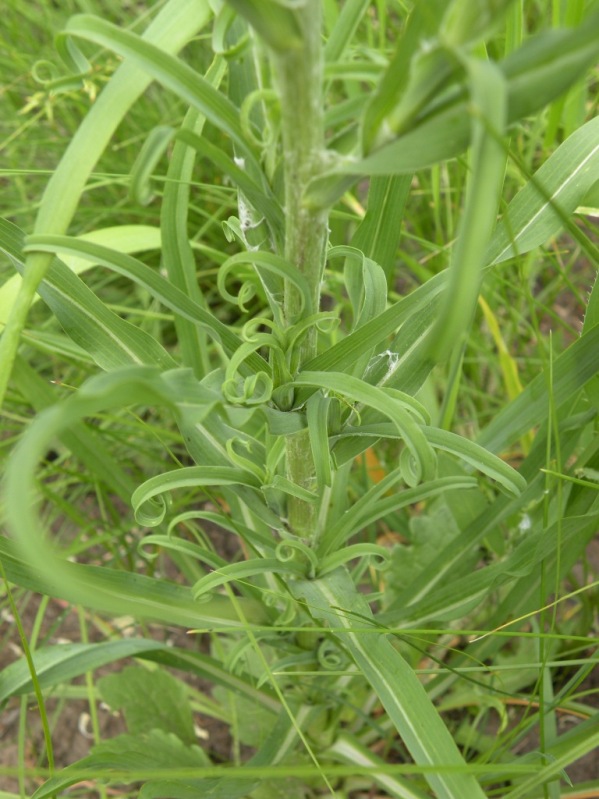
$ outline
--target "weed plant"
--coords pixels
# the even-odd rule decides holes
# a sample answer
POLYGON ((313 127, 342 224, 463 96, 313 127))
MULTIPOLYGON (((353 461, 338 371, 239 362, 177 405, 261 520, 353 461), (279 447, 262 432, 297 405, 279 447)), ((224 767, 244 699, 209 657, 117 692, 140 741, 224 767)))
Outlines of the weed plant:
POLYGON ((568 769, 599 744, 598 711, 580 686, 596 667, 593 574, 575 571, 597 529, 599 293, 590 291, 598 251, 584 219, 598 212, 599 131, 592 91, 599 46, 599 8, 595 2, 543 3, 503 0, 423 0, 413 3, 355 0, 166 0, 134 20, 119 4, 97 4, 102 15, 76 14, 59 27, 54 6, 41 4, 39 18, 9 3, 4 67, 14 69, 3 100, 13 126, 5 132, 7 208, 0 222, 0 248, 6 257, 0 294, 0 397, 4 402, 4 517, 9 536, 0 539, 6 610, 14 620, 24 655, 0 672, 0 702, 21 696, 18 779, 20 795, 138 795, 142 798, 380 796, 450 799, 588 796, 599 794, 599 777, 572 786, 568 769), (55 729, 45 706, 54 697, 87 697, 94 741, 88 756, 66 765, 54 763, 55 729), (15 41, 38 27, 57 33, 55 47, 71 72, 60 73, 51 49, 30 71, 42 85, 22 106, 21 77, 34 57, 15 41), (50 600, 78 613, 80 641, 60 644, 41 631, 50 600), (223 760, 193 727, 198 712, 230 727, 231 756, 223 760), (46 746, 34 766, 25 762, 27 704, 38 708, 46 746), (128 731, 113 738, 100 735, 100 702, 123 715, 128 731), (21 624, 30 591, 45 595, 29 631, 21 624), (69 141, 56 167, 56 123, 69 141), (165 640, 174 627, 191 632, 186 645, 165 640), (557 294, 570 304, 565 324, 558 320, 557 294), (53 169, 38 204, 39 170, 53 169), (194 688, 198 677, 214 687, 210 696, 194 688), (93 671, 108 664, 113 672, 96 680, 93 671), (70 683, 85 674, 85 690, 70 683))

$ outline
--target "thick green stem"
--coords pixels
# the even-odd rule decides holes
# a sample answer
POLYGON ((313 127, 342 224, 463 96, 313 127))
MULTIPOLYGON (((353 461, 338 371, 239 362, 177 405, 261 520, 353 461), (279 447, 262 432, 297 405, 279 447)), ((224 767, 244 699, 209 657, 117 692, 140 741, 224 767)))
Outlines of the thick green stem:
MULTIPOLYGON (((284 158, 285 192, 285 258, 304 275, 309 284, 312 308, 302 308, 302 297, 295 287, 288 283, 285 288, 284 313, 286 326, 294 324, 304 315, 318 311, 328 229, 328 213, 306 208, 303 203, 304 192, 311 179, 323 170, 324 140, 322 82, 321 0, 305 0, 304 5, 295 11, 302 33, 302 47, 274 55, 274 73, 280 99, 284 158)), ((315 471, 307 433, 301 433, 289 438, 287 445, 287 470, 290 481, 308 489, 314 489, 315 471)), ((315 508, 311 503, 291 497, 288 511, 289 522, 292 530, 301 537, 310 538, 314 535, 315 521, 315 508)), ((299 345, 294 362, 297 369, 316 354, 316 332, 312 329, 299 345)))

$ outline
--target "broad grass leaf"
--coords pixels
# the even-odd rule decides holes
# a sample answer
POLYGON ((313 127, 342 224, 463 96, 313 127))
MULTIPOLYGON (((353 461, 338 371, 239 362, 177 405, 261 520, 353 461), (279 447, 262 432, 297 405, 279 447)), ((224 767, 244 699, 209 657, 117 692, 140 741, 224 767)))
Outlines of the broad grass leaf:
MULTIPOLYGON (((161 234, 158 228, 148 225, 119 225, 97 229, 81 235, 82 239, 104 246, 108 246, 122 253, 133 253, 161 249, 161 234)), ((18 294, 22 279, 20 274, 15 274, 4 282, 0 288, 0 325, 6 324, 10 311, 18 294)), ((0 236, 5 242, 5 247, 11 247, 13 253, 17 253, 24 241, 26 235, 17 228, 14 232, 15 238, 10 237, 9 229, 3 226, 4 220, 0 219, 0 236)), ((75 256, 64 256, 63 260, 65 264, 74 274, 78 275, 91 268, 93 264, 87 259, 75 256)), ((32 305, 41 298, 37 294, 32 301, 32 305)))
POLYGON ((463 65, 460 58, 461 53, 455 48, 448 47, 439 41, 432 40, 428 42, 415 53, 410 64, 410 79, 398 102, 384 121, 384 127, 397 136, 413 128, 422 110, 428 106, 430 102, 439 97, 447 86, 463 80, 463 65))
POLYGON ((564 141, 535 173, 531 180, 518 192, 505 211, 489 245, 485 258, 485 264, 497 264, 507 259, 521 255, 546 242, 564 227, 564 219, 569 217, 583 201, 589 190, 594 183, 599 169, 599 118, 595 118, 585 124, 564 141))
POLYGON ((440 273, 369 322, 305 364, 305 369, 311 371, 348 371, 359 357, 384 341, 409 319, 417 318, 430 304, 436 301, 446 286, 447 273, 440 273))
POLYGON ((596 216, 599 215, 599 179, 593 183, 593 184, 585 196, 579 208, 576 211, 581 214, 596 216))
MULTIPOLYGON (((599 272, 595 277, 594 283, 589 296, 582 329, 582 335, 586 334, 593 328, 599 326, 599 272)), ((597 374, 585 385, 585 392, 592 406, 599 409, 599 374, 597 374)))
POLYGON ((599 746, 599 718, 595 714, 567 731, 548 747, 544 755, 543 764, 539 763, 539 767, 534 774, 524 779, 514 788, 505 795, 505 799, 519 799, 533 790, 559 776, 563 776, 564 769, 590 752, 596 751, 599 746))
MULTIPOLYGON (((177 364, 157 341, 144 331, 127 322, 108 309, 82 281, 57 258, 52 258, 44 279, 38 286, 39 294, 54 313, 71 339, 91 355, 101 368, 110 369, 132 364, 156 365, 162 368, 173 368, 177 364)), ((8 256, 17 270, 22 273, 26 266, 22 256, 24 237, 20 229, 5 220, 0 219, 0 247, 8 256)), ((88 242, 88 247, 98 246, 88 242)))
POLYGON ((595 278, 589 297, 582 330, 582 334, 584 335, 591 329, 599 324, 599 272, 595 278))
POLYGON ((382 267, 362 252, 353 248, 340 246, 331 248, 328 253, 328 258, 346 257, 344 273, 346 286, 352 304, 354 320, 352 330, 357 329, 378 316, 386 309, 386 279, 382 267))
POLYGON ((531 583, 536 586, 536 601, 538 606, 539 575, 538 568, 543 561, 549 564, 551 558, 555 559, 556 549, 559 542, 564 551, 575 551, 582 554, 596 523, 596 514, 585 517, 564 518, 559 524, 560 535, 558 535, 558 523, 529 534, 521 541, 510 556, 503 560, 477 570, 467 575, 452 579, 434 590, 430 590, 426 597, 404 609, 395 623, 415 625, 429 622, 454 620, 462 617, 484 600, 490 591, 512 584, 520 584, 531 590, 531 583))
POLYGON ((114 711, 121 711, 125 718, 128 732, 133 735, 147 734, 156 729, 173 734, 186 745, 191 746, 197 741, 191 707, 188 701, 188 691, 182 682, 165 670, 150 670, 137 666, 130 666, 116 673, 99 678, 96 685, 102 699, 114 711))
MULTIPOLYGON (((141 652, 164 648, 165 644, 156 641, 137 638, 132 638, 91 644, 63 644, 36 649, 33 653, 33 659, 35 670, 40 687, 45 688, 67 682, 76 677, 105 665, 127 657, 135 657, 141 652)), ((33 692, 33 686, 28 666, 24 659, 18 659, 0 671, 0 703, 11 697, 33 692)))
POLYGON ((440 31, 440 37, 443 42, 453 47, 461 46, 473 43, 490 36, 500 23, 513 0, 476 0, 472 2, 468 0, 452 0, 444 15, 440 31))
POLYGON ((373 769, 372 778, 377 784, 387 791, 389 795, 398 799, 429 799, 429 795, 415 786, 407 779, 400 776, 385 773, 384 768, 386 762, 372 753, 371 749, 365 747, 349 733, 343 730, 327 752, 343 762, 363 766, 367 766, 373 769), (377 766, 381 767, 380 773, 376 771, 377 766))
MULTIPOLYGON (((381 314, 386 308, 387 283, 385 274, 381 266, 365 256, 362 252, 351 247, 332 247, 328 253, 328 259, 345 256, 344 275, 345 286, 352 308, 352 332, 356 330, 381 314)), ((351 373, 361 378, 372 353, 371 349, 354 362, 351 373)))
POLYGON ((475 778, 471 774, 454 741, 415 673, 402 656, 390 643, 376 623, 366 600, 357 590, 346 569, 340 569, 322 579, 295 582, 289 585, 295 598, 307 602, 312 617, 328 624, 333 635, 350 655, 375 692, 407 748, 417 764, 453 766, 451 770, 427 771, 425 777, 431 788, 440 799, 483 798, 484 794, 475 778), (380 635, 351 632, 356 624, 380 630, 380 635))
POLYGON ((369 105, 366 110, 362 127, 363 152, 368 153, 375 147, 384 121, 393 111, 406 89, 410 76, 410 64, 422 42, 432 39, 436 34, 443 17, 443 13, 447 6, 447 0, 430 0, 430 2, 420 2, 415 4, 404 26, 389 64, 373 94, 369 105))

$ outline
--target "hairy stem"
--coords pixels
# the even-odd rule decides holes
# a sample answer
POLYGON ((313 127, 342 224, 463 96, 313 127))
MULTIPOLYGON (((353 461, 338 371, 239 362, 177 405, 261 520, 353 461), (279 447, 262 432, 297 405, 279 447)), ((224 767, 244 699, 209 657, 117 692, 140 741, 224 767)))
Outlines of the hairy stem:
MULTIPOLYGON (((288 327, 298 321, 301 317, 318 311, 328 227, 328 213, 306 208, 303 203, 304 192, 311 179, 322 171, 324 139, 322 82, 321 0, 308 0, 295 12, 302 32, 302 46, 274 56, 273 67, 281 108, 285 185, 285 258, 304 275, 310 287, 311 308, 303 308, 301 295, 294 286, 288 283, 285 288, 284 309, 285 322, 288 327)), ((307 489, 314 488, 315 473, 308 436, 304 432, 289 438, 287 444, 287 464, 288 476, 291 481, 307 489)), ((291 497, 288 512, 291 529, 300 536, 310 538, 314 535, 315 519, 315 507, 306 501, 291 497)), ((297 369, 316 354, 316 332, 313 328, 301 342, 293 360, 297 369)))

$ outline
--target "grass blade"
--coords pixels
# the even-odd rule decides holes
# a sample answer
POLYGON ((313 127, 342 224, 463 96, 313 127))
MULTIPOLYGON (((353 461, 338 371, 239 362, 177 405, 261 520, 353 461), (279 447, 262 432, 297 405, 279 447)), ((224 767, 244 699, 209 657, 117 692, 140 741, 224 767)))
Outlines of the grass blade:
POLYGON ((368 625, 377 626, 366 600, 360 595, 346 571, 341 569, 322 579, 290 583, 290 588, 297 599, 305 601, 314 618, 328 624, 333 635, 352 657, 376 693, 415 761, 420 765, 440 765, 439 772, 427 772, 425 776, 432 789, 440 799, 481 799, 485 796, 474 776, 468 772, 468 768, 451 736, 412 669, 384 635, 362 636, 351 631, 358 617, 360 626, 368 625), (456 767, 444 772, 442 766, 456 767))
POLYGON ((506 158, 502 137, 506 123, 507 101, 505 80, 496 66, 490 62, 467 58, 464 65, 467 71, 472 105, 472 136, 471 167, 467 180, 465 203, 461 218, 457 241, 452 250, 447 289, 436 321, 429 335, 429 353, 434 361, 445 360, 451 351, 462 347, 472 321, 482 278, 483 259, 496 219, 498 202, 504 177, 506 158))
MULTIPOLYGON (((57 259, 52 258, 45 278, 38 287, 39 294, 54 313, 74 342, 90 353, 98 365, 105 369, 109 369, 132 364, 144 364, 172 368, 176 366, 175 362, 154 338, 142 330, 127 322, 108 309, 76 275, 57 259)), ((17 270, 24 272, 26 268, 21 255, 24 239, 22 232, 15 226, 5 220, 0 219, 0 249, 10 258, 17 270)))
POLYGON ((515 256, 521 255, 544 243, 561 230, 564 218, 570 216, 583 201, 585 196, 596 181, 599 168, 599 117, 586 123, 561 144, 510 203, 497 227, 486 254, 485 263, 496 264, 515 256))

